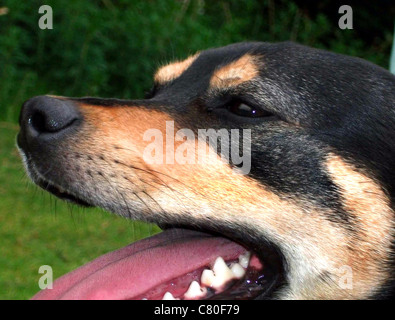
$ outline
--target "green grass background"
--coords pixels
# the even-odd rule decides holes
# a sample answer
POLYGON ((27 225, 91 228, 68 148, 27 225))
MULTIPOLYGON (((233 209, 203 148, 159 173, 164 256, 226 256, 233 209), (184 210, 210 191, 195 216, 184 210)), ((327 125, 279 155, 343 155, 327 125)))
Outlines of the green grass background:
POLYGON ((40 190, 29 181, 25 174, 15 146, 15 139, 18 127, 14 124, 0 122, 0 262, 0 299, 28 299, 39 290, 38 283, 40 275, 37 271, 41 265, 49 265, 53 268, 54 279, 76 268, 100 255, 157 232, 158 228, 151 225, 135 222, 106 213, 98 209, 82 209, 65 203, 40 190))
POLYGON ((395 7, 392 0, 373 1, 369 0, 348 1, 354 12, 354 30, 339 30, 338 25, 340 1, 330 0, 311 1, 285 0, 231 0, 227 1, 189 0, 91 0, 87 1, 75 0, 1 0, 0 5, 0 299, 27 299, 38 291, 39 269, 40 265, 51 265, 56 278, 102 254, 158 231, 156 227, 131 222, 96 209, 82 210, 55 199, 31 184, 26 177, 14 144, 18 128, 16 124, 23 101, 36 95, 47 94, 70 96, 96 96, 140 99, 152 84, 152 74, 159 65, 177 58, 182 59, 197 51, 241 41, 277 41, 290 40, 316 47, 364 58, 387 69, 392 44, 395 7), (38 25, 38 9, 43 4, 52 5, 54 16, 54 30, 39 30, 38 25))

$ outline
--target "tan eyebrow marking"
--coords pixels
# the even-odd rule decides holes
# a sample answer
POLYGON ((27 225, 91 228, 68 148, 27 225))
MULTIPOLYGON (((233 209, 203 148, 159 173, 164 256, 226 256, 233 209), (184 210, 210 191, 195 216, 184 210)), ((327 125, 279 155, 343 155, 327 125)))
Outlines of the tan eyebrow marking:
POLYGON ((165 83, 175 79, 179 77, 185 70, 189 68, 192 63, 197 59, 200 53, 199 52, 194 55, 193 55, 182 61, 177 61, 159 68, 154 77, 154 81, 157 83, 165 83))
POLYGON ((259 66, 261 63, 258 56, 253 55, 249 54, 244 54, 241 58, 222 67, 215 71, 212 76, 210 82, 210 87, 216 89, 220 88, 224 88, 232 86, 236 86, 242 83, 250 80, 258 76, 259 72, 259 66))

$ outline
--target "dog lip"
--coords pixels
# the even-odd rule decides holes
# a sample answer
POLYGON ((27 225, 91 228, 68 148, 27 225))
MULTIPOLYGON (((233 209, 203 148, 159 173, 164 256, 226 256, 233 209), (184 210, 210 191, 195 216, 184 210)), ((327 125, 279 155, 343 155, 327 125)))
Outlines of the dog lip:
POLYGON ((79 198, 58 187, 53 184, 45 182, 41 183, 42 182, 36 182, 39 186, 55 196, 61 199, 75 204, 84 207, 93 207, 93 205, 92 205, 86 201, 79 198), (47 186, 43 185, 47 184, 47 186))

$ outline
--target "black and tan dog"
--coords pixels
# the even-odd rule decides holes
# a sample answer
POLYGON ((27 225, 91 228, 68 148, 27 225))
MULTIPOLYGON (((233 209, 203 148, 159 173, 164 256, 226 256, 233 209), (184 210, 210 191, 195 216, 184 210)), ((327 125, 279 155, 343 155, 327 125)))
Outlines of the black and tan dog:
MULTIPOLYGON (((40 96, 26 101, 21 112, 18 144, 29 175, 36 184, 59 197, 84 205, 97 206, 127 217, 157 223, 165 232, 101 257, 56 281, 53 289, 39 292, 37 299, 287 299, 359 299, 392 298, 394 290, 395 107, 395 77, 385 70, 366 61, 286 42, 277 44, 259 43, 241 43, 198 53, 183 61, 173 63, 159 69, 155 76, 155 86, 146 100, 129 100, 40 96), (142 137, 147 130, 156 129, 164 133, 163 147, 167 148, 166 124, 174 120, 174 130, 186 128, 197 135, 198 129, 251 129, 251 171, 246 175, 235 172, 233 163, 224 161, 219 147, 215 157, 192 164, 166 163, 148 164, 142 157, 148 142, 142 137)), ((175 144, 196 142, 182 140, 175 144)))

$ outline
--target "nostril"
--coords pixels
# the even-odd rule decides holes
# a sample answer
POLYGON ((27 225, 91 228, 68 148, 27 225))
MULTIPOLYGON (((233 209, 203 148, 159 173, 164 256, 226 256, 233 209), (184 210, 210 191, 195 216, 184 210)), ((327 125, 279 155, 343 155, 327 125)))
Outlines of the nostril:
POLYGON ((32 128, 38 132, 45 132, 46 130, 46 126, 45 121, 46 123, 45 115, 44 115, 40 112, 36 112, 38 113, 33 114, 28 121, 29 121, 29 123, 32 127, 32 128))
POLYGON ((40 110, 37 110, 29 119, 29 125, 36 131, 40 133, 55 133, 64 129, 69 126, 73 124, 73 122, 77 120, 76 118, 72 118, 70 117, 65 119, 64 117, 57 118, 51 117, 51 115, 40 110))

